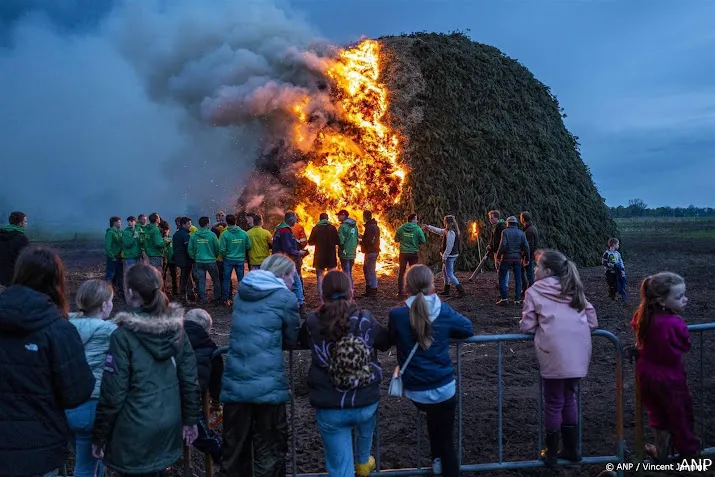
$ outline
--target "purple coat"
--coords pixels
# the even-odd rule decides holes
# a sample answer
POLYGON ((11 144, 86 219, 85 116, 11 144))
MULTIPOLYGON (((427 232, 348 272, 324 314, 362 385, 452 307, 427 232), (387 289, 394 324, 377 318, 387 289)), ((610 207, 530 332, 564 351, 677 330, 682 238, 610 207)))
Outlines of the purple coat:
MULTIPOLYGON (((682 354, 689 351, 691 347, 691 341, 687 326, 680 316, 663 311, 653 315, 651 325, 648 331, 646 343, 639 351, 639 356, 636 369, 640 383, 646 387, 660 383, 683 383, 687 381, 685 368, 682 359, 682 354)), ((634 329, 635 322, 630 323, 634 329)))

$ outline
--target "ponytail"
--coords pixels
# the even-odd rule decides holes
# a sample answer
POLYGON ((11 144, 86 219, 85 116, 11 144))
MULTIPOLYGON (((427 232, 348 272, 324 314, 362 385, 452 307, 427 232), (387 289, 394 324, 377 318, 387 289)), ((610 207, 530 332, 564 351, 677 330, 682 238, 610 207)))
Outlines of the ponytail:
POLYGON ((546 250, 538 250, 535 254, 535 259, 541 263, 543 268, 551 270, 554 276, 560 280, 561 286, 561 296, 571 298, 570 307, 582 312, 586 308, 586 299, 584 289, 576 264, 560 252, 555 250, 544 249, 546 250))
POLYGON ((336 342, 340 340, 350 332, 350 320, 354 305, 351 294, 351 283, 349 278, 344 272, 338 271, 330 271, 324 277, 322 283, 322 296, 325 303, 318 309, 318 319, 320 332, 326 340, 336 342))
POLYGON ((425 299, 425 295, 430 294, 433 289, 433 275, 431 270, 427 267, 423 265, 415 265, 408 270, 406 279, 408 291, 415 298, 409 309, 409 315, 411 328, 416 337, 417 342, 423 350, 429 349, 433 341, 432 336, 432 326, 429 317, 429 310, 425 299))
POLYGON ((641 301, 638 308, 633 317, 632 325, 636 336, 636 347, 641 350, 646 342, 649 332, 650 327, 652 326, 654 313, 660 309, 664 311, 667 310, 658 303, 669 295, 672 287, 683 284, 684 280, 681 276, 671 272, 661 272, 643 279, 640 290, 641 301))
POLYGON ((139 295, 143 303, 142 307, 143 311, 151 315, 158 316, 167 314, 169 302, 168 298, 162 290, 163 286, 163 282, 160 273, 155 267, 139 263, 129 268, 125 280, 127 288, 132 290, 139 295))

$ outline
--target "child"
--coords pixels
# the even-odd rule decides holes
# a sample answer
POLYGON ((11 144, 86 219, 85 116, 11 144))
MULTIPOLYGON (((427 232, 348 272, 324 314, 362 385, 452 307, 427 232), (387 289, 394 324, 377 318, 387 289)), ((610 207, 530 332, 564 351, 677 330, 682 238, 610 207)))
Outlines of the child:
MULTIPOLYGON (((195 354, 200 388, 202 397, 208 390, 211 401, 212 414, 216 413, 220 419, 219 399, 222 381, 222 375, 224 367, 223 358, 220 356, 212 357, 217 347, 209 335, 212 325, 212 318, 208 312, 198 307, 187 312, 184 319, 184 328, 195 354)), ((208 426, 202 411, 198 426, 198 438, 193 444, 199 451, 210 455, 217 466, 221 466, 221 438, 210 429, 219 422, 211 422, 208 426)))
POLYGON ((82 283, 77 291, 76 304, 81 312, 70 314, 70 321, 77 329, 84 347, 85 356, 94 376, 96 381, 90 400, 73 409, 66 410, 67 421, 74 442, 75 452, 75 460, 74 477, 91 477, 104 474, 102 462, 92 456, 91 437, 101 385, 104 364, 109 347, 110 337, 117 327, 113 322, 107 320, 113 309, 113 294, 112 287, 107 283, 100 280, 89 280, 82 283))
POLYGON ((662 272, 645 279, 641 286, 641 303, 633 318, 631 324, 636 336, 636 347, 640 353, 635 370, 642 401, 649 415, 649 425, 656 430, 656 449, 650 448, 649 454, 657 461, 662 461, 667 457, 669 436, 682 458, 690 458, 698 453, 700 446, 699 438, 693 433, 693 403, 687 384, 687 378, 681 355, 690 350, 691 344, 688 328, 678 313, 682 312, 687 304, 684 279, 679 275, 669 272, 662 272))
POLYGON ((576 265, 556 250, 538 250, 535 255, 537 261, 535 275, 536 282, 526 291, 520 326, 522 332, 535 333, 535 347, 540 369, 544 406, 544 422, 546 430, 546 448, 541 451, 542 458, 548 467, 554 467, 558 457, 576 462, 581 460, 578 450, 578 410, 575 396, 581 379, 587 375, 591 356, 591 333, 598 325, 595 309, 585 298, 584 290, 576 265), (563 451, 558 451, 560 432, 563 440, 563 451))
POLYGON ((619 240, 615 238, 611 238, 608 242, 609 249, 602 255, 602 265, 604 266, 606 279, 609 289, 609 296, 614 301, 617 291, 622 298, 623 302, 627 302, 627 298, 625 289, 626 281, 626 276, 624 264, 621 256, 618 251, 620 246, 619 240))
POLYGON ((170 303, 162 290, 163 283, 158 269, 150 265, 139 263, 127 270, 125 285, 125 297, 127 305, 135 310, 120 313, 113 319, 119 328, 112 334, 106 360, 92 438, 93 455, 116 473, 123 475, 159 473, 180 459, 184 444, 191 445, 198 435, 197 424, 200 418, 200 397, 194 353, 188 338, 183 331, 183 308, 170 303))
POLYGON ((389 312, 388 327, 390 342, 396 344, 398 364, 403 372, 404 395, 426 416, 434 474, 440 474, 444 477, 457 477, 459 473, 459 463, 457 453, 453 443, 455 412, 457 402, 454 366, 449 352, 451 339, 465 339, 474 335, 472 323, 445 303, 434 293, 434 275, 426 265, 414 265, 407 271, 407 288, 410 295, 403 306, 394 308, 389 312))

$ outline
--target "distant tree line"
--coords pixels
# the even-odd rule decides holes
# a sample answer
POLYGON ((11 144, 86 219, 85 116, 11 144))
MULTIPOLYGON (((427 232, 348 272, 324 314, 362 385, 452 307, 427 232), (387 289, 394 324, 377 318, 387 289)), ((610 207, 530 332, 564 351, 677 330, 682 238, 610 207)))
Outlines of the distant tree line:
POLYGON ((628 206, 609 207, 611 217, 616 218, 647 217, 715 217, 715 209, 710 207, 696 207, 692 204, 686 208, 682 207, 668 207, 648 208, 646 204, 640 199, 629 200, 628 206))

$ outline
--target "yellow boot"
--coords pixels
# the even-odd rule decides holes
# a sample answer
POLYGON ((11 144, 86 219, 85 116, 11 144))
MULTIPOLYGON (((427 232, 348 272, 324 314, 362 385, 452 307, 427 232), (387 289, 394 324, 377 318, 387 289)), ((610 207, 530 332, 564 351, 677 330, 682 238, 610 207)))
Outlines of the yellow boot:
POLYGON ((370 473, 376 469, 376 465, 375 458, 371 455, 366 463, 359 464, 355 464, 355 473, 357 477, 367 477, 370 473))

